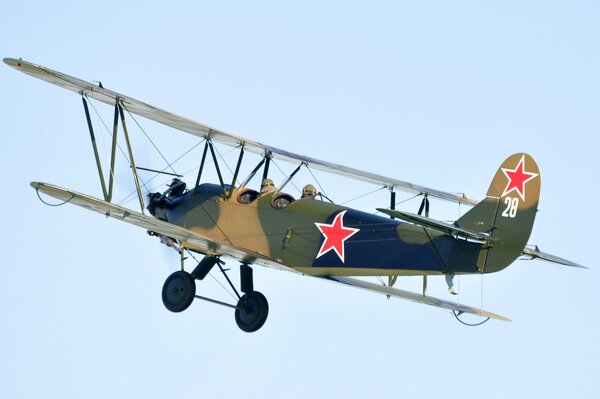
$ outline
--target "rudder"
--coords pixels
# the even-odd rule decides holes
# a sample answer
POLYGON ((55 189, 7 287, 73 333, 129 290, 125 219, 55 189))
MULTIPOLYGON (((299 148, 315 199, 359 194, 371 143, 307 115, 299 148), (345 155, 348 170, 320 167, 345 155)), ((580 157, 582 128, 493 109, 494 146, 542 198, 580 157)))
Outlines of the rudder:
POLYGON ((526 153, 517 153, 507 158, 497 171, 484 199, 456 222, 459 227, 478 232, 487 233, 497 241, 481 250, 477 262, 477 266, 482 272, 489 273, 504 269, 520 256, 528 240, 532 230, 538 206, 541 186, 541 178, 539 169, 534 159, 526 153))

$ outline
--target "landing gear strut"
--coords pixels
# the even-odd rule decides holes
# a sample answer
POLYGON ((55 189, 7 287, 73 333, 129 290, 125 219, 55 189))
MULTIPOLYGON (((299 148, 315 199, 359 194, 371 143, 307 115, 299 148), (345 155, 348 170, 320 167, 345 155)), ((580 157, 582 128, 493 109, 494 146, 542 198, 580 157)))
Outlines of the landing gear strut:
POLYGON ((235 309, 235 322, 241 330, 247 332, 255 332, 263 326, 268 316, 269 307, 267 300, 264 295, 253 288, 253 270, 249 265, 244 263, 240 265, 241 297, 222 267, 224 263, 217 257, 209 255, 205 256, 191 274, 183 270, 184 257, 182 251, 182 270, 175 272, 168 277, 163 286, 162 293, 163 303, 167 309, 173 312, 181 312, 187 309, 196 298, 235 309), (237 304, 233 305, 196 294, 196 287, 195 280, 203 280, 215 265, 217 265, 238 298, 237 304))
POLYGON ((240 265, 241 285, 241 289, 244 294, 238 301, 235 311, 235 319, 237 324, 240 329, 246 332, 255 332, 263 326, 268 316, 268 303, 265 297, 262 293, 253 290, 253 277, 251 267, 245 264, 240 265))

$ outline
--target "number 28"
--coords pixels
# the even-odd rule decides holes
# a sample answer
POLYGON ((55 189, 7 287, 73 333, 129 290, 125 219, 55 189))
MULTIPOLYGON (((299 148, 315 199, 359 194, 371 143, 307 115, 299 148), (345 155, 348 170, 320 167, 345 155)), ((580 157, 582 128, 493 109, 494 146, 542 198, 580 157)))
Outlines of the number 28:
POLYGON ((504 202, 506 206, 505 210, 502 212, 502 216, 505 217, 515 218, 517 213, 519 203, 519 199, 515 197, 506 197, 504 201, 504 202))

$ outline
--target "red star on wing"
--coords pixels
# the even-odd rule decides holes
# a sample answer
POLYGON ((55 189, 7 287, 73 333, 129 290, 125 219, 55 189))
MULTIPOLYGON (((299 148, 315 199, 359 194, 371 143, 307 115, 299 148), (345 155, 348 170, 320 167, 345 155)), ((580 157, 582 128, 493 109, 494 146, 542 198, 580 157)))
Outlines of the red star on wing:
POLYGON ((507 185, 503 192, 502 197, 503 197, 513 191, 516 191, 523 201, 525 201, 525 184, 529 181, 538 176, 540 174, 534 173, 530 173, 525 171, 525 159, 524 154, 515 169, 502 168, 503 173, 505 174, 508 179, 507 185))
POLYGON ((336 215, 332 223, 333 224, 315 223, 315 224, 325 238, 317 255, 316 258, 318 258, 333 249, 344 264, 345 259, 344 252, 344 242, 355 234, 361 229, 346 227, 343 224, 343 217, 347 211, 345 210, 336 215))

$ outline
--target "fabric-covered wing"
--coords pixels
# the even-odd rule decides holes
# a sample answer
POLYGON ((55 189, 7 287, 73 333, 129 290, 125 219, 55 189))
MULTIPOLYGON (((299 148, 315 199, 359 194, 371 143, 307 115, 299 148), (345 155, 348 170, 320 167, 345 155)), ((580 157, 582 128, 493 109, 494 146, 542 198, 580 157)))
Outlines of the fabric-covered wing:
POLYGON ((505 321, 512 321, 508 318, 497 314, 473 307, 415 293, 386 286, 384 286, 358 279, 346 277, 330 276, 332 277, 324 277, 328 280, 351 286, 373 291, 411 301, 462 313, 468 313, 484 317, 505 321))
POLYGON ((131 210, 90 196, 49 184, 36 182, 30 184, 35 190, 65 202, 70 203, 115 219, 129 223, 178 240, 206 253, 216 255, 226 255, 238 260, 251 264, 255 264, 290 271, 295 270, 264 257, 259 254, 232 247, 225 244, 210 240, 188 229, 131 210))
POLYGON ((127 96, 68 75, 25 61, 5 57, 4 62, 8 65, 22 72, 56 85, 108 104, 113 106, 117 100, 130 112, 179 130, 220 143, 232 146, 244 145, 245 150, 264 155, 269 155, 274 158, 292 162, 303 162, 312 168, 325 171, 371 183, 382 185, 401 190, 426 194, 430 196, 450 201, 473 205, 479 202, 462 195, 446 192, 379 175, 321 160, 297 154, 224 132, 145 103, 127 96))

